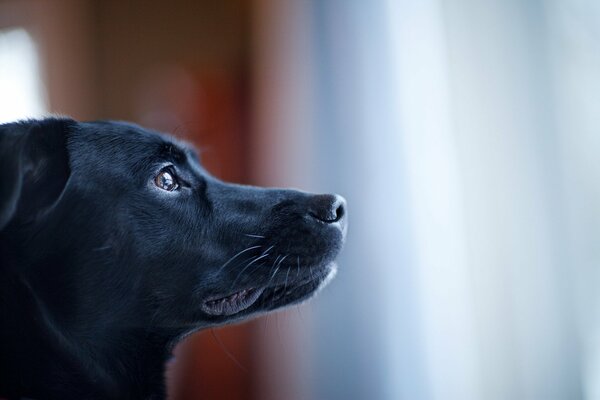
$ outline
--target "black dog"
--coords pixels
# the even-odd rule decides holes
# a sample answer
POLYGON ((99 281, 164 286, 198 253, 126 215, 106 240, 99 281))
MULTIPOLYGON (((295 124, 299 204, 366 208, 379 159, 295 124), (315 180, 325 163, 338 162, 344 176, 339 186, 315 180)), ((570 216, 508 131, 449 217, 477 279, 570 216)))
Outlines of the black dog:
POLYGON ((293 190, 265 189, 224 183, 209 175, 201 166, 195 151, 171 138, 131 124, 116 122, 78 122, 68 119, 49 119, 0 125, 0 397, 47 399, 143 399, 164 397, 163 370, 173 345, 185 335, 203 328, 229 323, 305 300, 328 281, 336 271, 334 261, 345 239, 346 202, 337 195, 313 195, 293 190))

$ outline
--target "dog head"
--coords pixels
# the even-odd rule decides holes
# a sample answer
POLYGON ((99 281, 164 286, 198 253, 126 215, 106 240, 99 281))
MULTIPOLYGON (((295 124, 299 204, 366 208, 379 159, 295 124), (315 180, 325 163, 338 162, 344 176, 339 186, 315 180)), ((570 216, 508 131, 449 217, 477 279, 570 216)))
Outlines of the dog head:
POLYGON ((172 138, 131 124, 118 122, 80 122, 64 119, 49 119, 0 126, 2 150, 0 185, 0 255, 4 262, 16 266, 51 314, 67 326, 93 321, 108 325, 128 325, 151 330, 164 330, 176 335, 245 318, 305 300, 332 278, 336 270, 335 261, 345 239, 347 213, 345 199, 336 195, 316 195, 294 190, 269 189, 225 183, 212 176, 202 167, 197 154, 191 147, 172 138))

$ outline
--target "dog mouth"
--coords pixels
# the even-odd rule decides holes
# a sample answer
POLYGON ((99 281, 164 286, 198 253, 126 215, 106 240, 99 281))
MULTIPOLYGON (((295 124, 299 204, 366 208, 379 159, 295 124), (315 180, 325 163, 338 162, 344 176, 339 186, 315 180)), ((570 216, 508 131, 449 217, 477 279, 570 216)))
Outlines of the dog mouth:
POLYGON ((287 282, 270 286, 254 287, 243 289, 230 294, 213 296, 203 302, 201 308, 204 313, 216 317, 226 317, 235 315, 256 305, 254 309, 266 307, 264 311, 278 308, 286 304, 300 301, 316 291, 317 289, 326 285, 335 274, 336 270, 335 264, 332 263, 323 271, 305 279, 301 279, 295 282, 287 282))
POLYGON ((252 288, 241 290, 227 296, 209 299, 203 303, 202 308, 205 313, 215 316, 227 316, 235 314, 244 310, 252 306, 256 302, 263 292, 265 288, 252 288))

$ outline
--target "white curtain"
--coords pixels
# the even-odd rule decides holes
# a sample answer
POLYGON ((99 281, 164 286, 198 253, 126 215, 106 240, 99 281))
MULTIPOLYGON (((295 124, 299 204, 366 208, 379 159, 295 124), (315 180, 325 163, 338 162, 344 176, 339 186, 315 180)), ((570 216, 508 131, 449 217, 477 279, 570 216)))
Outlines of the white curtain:
MULTIPOLYGON (((306 189, 338 192, 348 197, 350 224, 348 241, 337 279, 309 307, 310 325, 294 322, 306 336, 292 340, 313 350, 296 372, 304 392, 317 399, 600 399, 600 196, 600 5, 593 1, 400 0, 283 2, 301 10, 292 14, 285 5, 277 13, 267 0, 260 3, 272 13, 260 22, 276 27, 277 45, 261 44, 267 60, 295 60, 273 64, 283 84, 271 87, 280 104, 274 117, 265 106, 260 113, 272 135, 282 138, 277 148, 280 166, 289 154, 290 172, 306 189), (302 163, 309 163, 310 178, 302 174, 302 163)), ((286 168, 277 170, 280 184, 286 180, 286 168)))

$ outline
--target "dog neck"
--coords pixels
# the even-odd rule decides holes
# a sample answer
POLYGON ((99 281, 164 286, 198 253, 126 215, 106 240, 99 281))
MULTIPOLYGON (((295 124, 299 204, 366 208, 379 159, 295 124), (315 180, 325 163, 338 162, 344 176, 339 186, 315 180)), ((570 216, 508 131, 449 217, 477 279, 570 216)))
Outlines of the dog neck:
POLYGON ((44 353, 55 365, 55 377, 39 376, 31 382, 23 382, 23 387, 31 391, 31 397, 38 397, 36 386, 40 382, 54 378, 60 382, 65 393, 83 398, 92 394, 108 399, 135 398, 147 399, 154 398, 163 398, 165 394, 164 375, 168 344, 173 338, 166 332, 149 332, 146 328, 121 324, 116 321, 112 324, 92 323, 87 326, 66 326, 53 312, 28 280, 21 275, 7 268, 2 273, 4 279, 3 296, 11 296, 11 302, 19 302, 27 312, 20 315, 3 315, 12 320, 6 326, 17 326, 21 328, 10 332, 4 332, 8 336, 19 336, 20 341, 11 341, 3 340, 4 343, 23 343, 23 348, 1 349, 11 365, 0 365, 0 372, 9 371, 5 378, 9 383, 12 378, 18 378, 21 370, 26 370, 30 373, 37 360, 32 358, 44 353))

